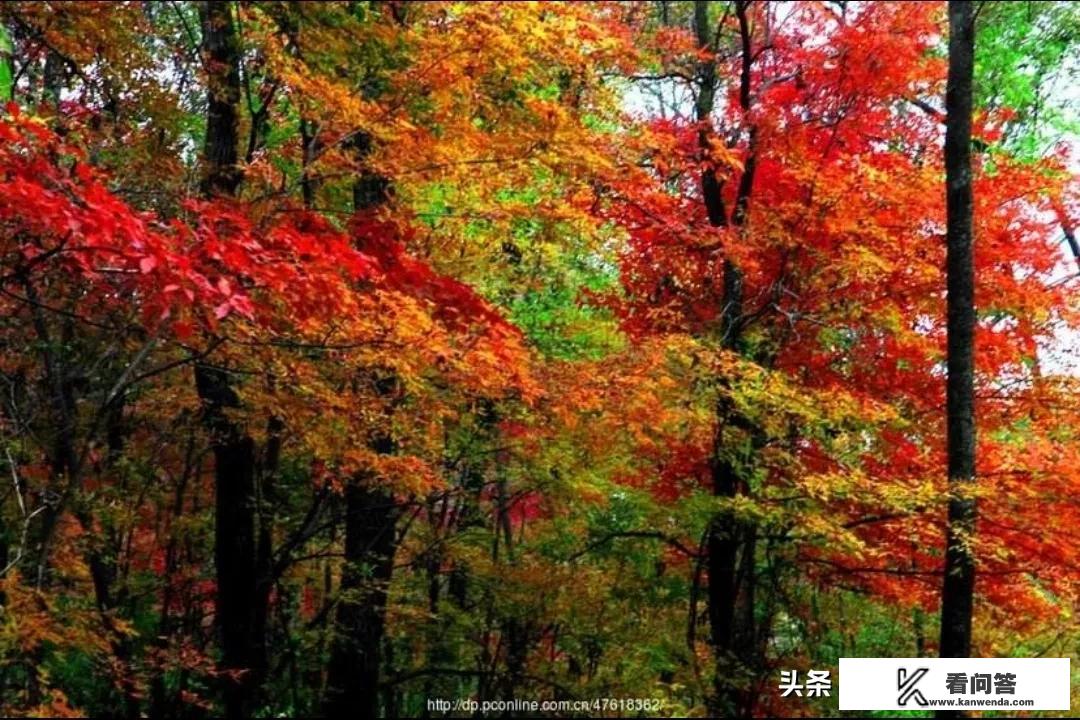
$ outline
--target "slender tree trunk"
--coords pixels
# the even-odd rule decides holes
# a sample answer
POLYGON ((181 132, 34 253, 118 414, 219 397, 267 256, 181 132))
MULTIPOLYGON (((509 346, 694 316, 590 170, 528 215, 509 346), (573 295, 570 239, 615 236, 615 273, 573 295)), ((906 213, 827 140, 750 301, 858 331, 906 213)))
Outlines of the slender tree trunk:
MULTIPOLYGON (((376 718, 379 712, 379 692, 380 658, 385 632, 386 604, 397 546, 397 525, 402 509, 388 488, 379 485, 378 478, 353 478, 346 490, 345 547, 344 567, 340 584, 341 598, 336 615, 336 631, 328 673, 324 711, 328 717, 376 718)), ((359 213, 373 210, 385 201, 389 188, 388 179, 364 171, 353 186, 354 210, 359 213)), ((388 399, 392 408, 399 383, 394 375, 375 379, 376 393, 388 399)), ((396 445, 389 433, 380 433, 369 442, 378 454, 394 454, 396 445)), ((361 160, 369 154, 371 139, 361 132, 355 142, 356 153, 361 160)))
POLYGON ((330 659, 324 711, 327 717, 374 718, 378 716, 380 657, 385 630, 385 614, 397 543, 396 527, 402 509, 391 493, 379 486, 363 484, 360 478, 346 486, 345 561, 340 585, 342 597, 336 612, 336 631, 330 659))
POLYGON ((972 91, 974 56, 974 15, 971 1, 949 0, 949 63, 946 109, 945 159, 947 190, 947 327, 948 332, 947 423, 948 464, 950 494, 944 579, 943 583, 940 652, 941 657, 970 657, 975 568, 970 545, 976 524, 976 503, 969 495, 975 480, 974 357, 973 345, 976 322, 974 291, 971 146, 972 91))
MULTIPOLYGON (((345 490, 345 520, 344 561, 340 584, 340 599, 336 610, 322 705, 326 717, 376 718, 379 711, 379 683, 385 637, 385 620, 388 592, 397 545, 397 524, 402 510, 392 493, 372 477, 355 477, 345 490)), ((388 179, 364 170, 353 186, 354 213, 372 211, 385 201, 389 188, 388 179)), ((301 133, 303 165, 301 186, 305 208, 313 208, 318 182, 308 173, 318 147, 314 124, 302 118, 301 133)), ((298 3, 290 3, 290 12, 282 15, 283 28, 290 37, 295 55, 301 57, 298 3)), ((397 449, 389 433, 381 433, 369 440, 370 447, 379 454, 393 454, 397 449)), ((362 162, 371 151, 371 138, 365 133, 358 133, 352 145, 357 157, 362 162)), ((397 392, 396 377, 375 378, 376 391, 387 398, 397 392)), ((331 583, 328 574, 326 584, 328 595, 331 583)))
MULTIPOLYGON (((215 564, 217 585, 216 620, 221 639, 225 713, 228 718, 242 718, 251 715, 262 663, 258 651, 265 613, 260 613, 257 566, 255 444, 245 430, 227 417, 226 410, 240 406, 226 370, 199 362, 195 368, 196 389, 203 404, 204 422, 210 434, 215 463, 215 564)), ((242 178, 237 162, 238 108, 240 97, 240 49, 230 3, 211 0, 200 5, 203 34, 203 60, 206 68, 208 95, 207 126, 204 151, 205 173, 201 191, 207 197, 234 196, 242 178)))
POLYGON ((204 405, 205 421, 210 432, 215 464, 215 565, 217 585, 216 622, 220 632, 222 647, 221 669, 223 674, 226 717, 241 718, 250 714, 256 686, 255 669, 261 664, 256 656, 257 558, 255 516, 254 442, 248 435, 225 416, 225 409, 238 407, 239 403, 224 371, 199 365, 196 369, 197 388, 204 405))
POLYGON ((230 3, 220 0, 212 0, 199 5, 203 29, 202 56, 207 75, 208 104, 207 111, 207 125, 204 149, 204 174, 201 190, 206 197, 235 195, 242 178, 238 163, 238 108, 241 96, 240 71, 240 48, 230 3))
MULTIPOLYGON (((711 643, 716 664, 710 710, 715 714, 749 714, 748 694, 739 691, 738 671, 754 665, 756 633, 754 629, 753 587, 756 580, 754 531, 726 513, 720 513, 711 521, 707 545, 707 596, 711 643)), ((741 478, 745 464, 731 457, 731 448, 739 443, 739 439, 732 440, 727 430, 755 435, 723 395, 716 403, 716 428, 710 464, 713 494, 718 497, 733 498, 746 489, 741 478)), ((751 126, 748 153, 736 192, 734 209, 729 220, 723 194, 723 183, 710 163, 706 163, 701 180, 703 200, 710 224, 714 227, 729 227, 741 231, 746 223, 756 168, 756 133, 751 126)), ((725 349, 739 351, 743 302, 743 273, 736 263, 725 257, 722 263, 722 305, 720 315, 720 342, 725 349)), ((699 147, 707 156, 714 141, 711 118, 717 86, 716 61, 709 56, 697 68, 699 91, 695 111, 699 127, 699 147)), ((746 117, 751 108, 751 66, 753 59, 747 3, 739 1, 734 4, 739 26, 741 67, 739 93, 740 107, 746 117)), ((715 43, 708 17, 708 1, 696 0, 694 10, 694 26, 699 46, 714 51, 715 43)))

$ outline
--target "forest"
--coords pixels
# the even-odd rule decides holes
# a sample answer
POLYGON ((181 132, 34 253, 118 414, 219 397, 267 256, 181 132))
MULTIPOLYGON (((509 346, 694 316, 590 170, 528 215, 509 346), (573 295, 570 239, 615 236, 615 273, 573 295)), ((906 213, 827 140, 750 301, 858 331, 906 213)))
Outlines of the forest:
POLYGON ((1080 658, 1080 2, 701 0, 549 2, 126 1, 0 3, 0 715, 11 717, 838 717, 838 658, 1080 658), (789 672, 830 672, 831 692, 780 693, 789 672), (520 703, 558 701, 543 713, 520 703))

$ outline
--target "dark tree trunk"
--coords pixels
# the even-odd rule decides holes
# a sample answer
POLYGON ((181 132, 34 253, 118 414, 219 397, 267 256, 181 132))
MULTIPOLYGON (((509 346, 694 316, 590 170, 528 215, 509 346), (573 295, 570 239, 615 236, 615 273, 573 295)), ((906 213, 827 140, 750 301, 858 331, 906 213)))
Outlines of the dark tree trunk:
POLYGON ((974 290, 971 146, 972 93, 974 55, 974 18, 972 2, 951 0, 949 4, 949 65, 946 104, 945 160, 947 189, 947 326, 948 333, 947 422, 948 470, 951 495, 948 510, 947 543, 942 598, 940 653, 942 657, 970 657, 975 568, 969 546, 976 524, 976 503, 969 495, 975 480, 974 355, 973 345, 976 322, 974 290))
MULTIPOLYGON (((754 667, 756 653, 753 599, 753 587, 756 580, 754 529, 721 512, 711 521, 707 545, 707 596, 711 643, 716 664, 710 710, 717 715, 748 714, 750 710, 746 694, 739 690, 738 672, 754 667)), ((733 498, 745 490, 743 464, 730 457, 730 449, 741 441, 728 437, 728 431, 756 435, 723 394, 716 404, 716 432, 710 462, 713 492, 716 497, 733 498)), ((756 166, 756 134, 751 126, 748 152, 736 191, 734 210, 729 220, 723 196, 723 185, 711 164, 706 163, 701 182, 704 206, 711 226, 740 230, 746 223, 756 166)), ((743 273, 734 262, 726 258, 722 262, 722 294, 719 330, 722 347, 739 351, 743 308, 743 273)), ((699 64, 697 71, 699 90, 695 111, 699 126, 699 146, 706 155, 714 141, 711 122, 717 79, 715 60, 711 57, 699 64)), ((735 2, 739 31, 741 64, 739 102, 745 118, 751 107, 751 66, 753 59, 747 2, 735 2)), ((714 51, 715 44, 708 18, 708 2, 696 0, 693 24, 699 45, 714 51)))
MULTIPOLYGON (((241 718, 251 715, 263 662, 260 656, 266 613, 259 610, 255 445, 245 430, 227 417, 226 409, 240 406, 226 370, 199 362, 195 368, 196 389, 203 405, 204 422, 210 434, 215 463, 215 565, 217 585, 216 620, 221 638, 224 706, 227 718, 241 718)), ((240 79, 240 49, 230 3, 211 0, 200 5, 203 34, 202 53, 207 75, 208 102, 202 190, 205 197, 234 196, 242 178, 237 162, 238 106, 241 94, 240 79)))
POLYGON ((215 464, 215 563, 217 585, 216 622, 220 632, 222 647, 221 670, 227 673, 223 676, 226 717, 239 718, 249 715, 257 684, 256 669, 262 665, 257 656, 257 551, 255 519, 256 505, 255 501, 254 444, 250 436, 225 416, 225 408, 236 408, 239 403, 224 371, 200 364, 195 371, 198 392, 204 407, 204 420, 210 432, 215 464))
POLYGON ((201 189, 204 196, 234 196, 242 178, 238 164, 238 108, 241 96, 240 71, 240 49, 230 3, 216 0, 202 3, 200 9, 203 30, 202 57, 207 76, 208 105, 206 135, 204 149, 204 175, 201 189))
MULTIPOLYGON (((378 484, 380 479, 358 477, 346 488, 345 555, 340 590, 342 595, 335 618, 336 630, 328 672, 324 712, 329 717, 376 718, 379 712, 379 693, 380 657, 385 631, 386 600, 397 547, 397 524, 401 510, 390 490, 378 484)), ((389 181, 385 178, 363 170, 353 187, 354 210, 358 213, 371 211, 385 201, 389 192, 389 181)), ((398 379, 393 374, 375 378, 376 393, 385 399, 391 413, 399 387, 398 379)), ((380 433, 371 439, 370 445, 378 454, 393 454, 397 448, 390 434, 380 433)), ((366 133, 358 133, 353 147, 361 163, 371 151, 371 139, 366 133)))
POLYGON ((276 516, 276 509, 281 505, 278 490, 278 479, 284 424, 282 419, 275 415, 267 421, 267 439, 254 488, 257 526, 256 557, 256 600, 254 610, 254 627, 253 640, 255 644, 254 656, 259 663, 257 667, 262 674, 269 669, 269 626, 270 598, 279 575, 274 566, 274 546, 273 539, 276 516))
POLYGON ((378 716, 380 652, 385 631, 385 613, 397 542, 397 524, 401 510, 391 494, 382 488, 353 482, 345 490, 346 512, 345 561, 341 582, 342 597, 336 613, 336 634, 331 654, 324 711, 327 717, 374 718, 378 716))
MULTIPOLYGON (((698 92, 695 107, 695 116, 699 125, 698 138, 699 146, 703 154, 707 154, 714 139, 711 117, 714 108, 717 79, 716 60, 710 57, 701 62, 697 68, 698 92)), ((706 162, 702 175, 702 195, 710 224, 715 227, 723 227, 727 225, 727 213, 722 193, 723 187, 712 164, 706 162)), ((701 48, 712 48, 714 44, 710 31, 707 0, 695 0, 694 13, 694 25, 697 42, 701 48)))

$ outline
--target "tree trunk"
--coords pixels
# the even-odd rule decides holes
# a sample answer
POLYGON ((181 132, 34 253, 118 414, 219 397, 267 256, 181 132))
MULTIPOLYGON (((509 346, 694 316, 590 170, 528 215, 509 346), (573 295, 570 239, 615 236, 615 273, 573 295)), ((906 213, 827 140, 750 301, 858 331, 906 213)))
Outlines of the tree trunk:
POLYGON ((324 711, 327 717, 352 717, 366 719, 377 717, 381 647, 385 631, 385 613, 397 542, 396 526, 402 510, 391 494, 383 488, 358 482, 349 483, 345 491, 346 510, 345 563, 341 580, 341 598, 336 615, 336 633, 330 659, 324 711))
MULTIPOLYGON (((381 650, 385 632, 385 618, 387 598, 397 546, 397 524, 401 510, 390 490, 378 484, 378 478, 354 478, 346 490, 345 549, 344 566, 340 585, 341 597, 336 615, 336 631, 328 673, 324 712, 329 717, 376 718, 379 712, 378 698, 381 650)), ((353 185, 354 212, 368 212, 386 201, 390 185, 386 178, 364 171, 353 185)), ((397 377, 392 375, 375 379, 376 392, 389 400, 391 411, 399 385, 397 377)), ((396 447, 391 435, 381 433, 370 440, 370 447, 379 454, 394 454, 396 447)), ((371 141, 367 133, 358 133, 353 147, 361 161, 370 153, 371 141)))
MULTIPOLYGON (((711 643, 716 667, 710 709, 716 715, 746 714, 750 712, 747 694, 739 690, 739 671, 754 665, 756 633, 754 627, 753 586, 756 580, 754 531, 726 513, 719 513, 710 524, 707 545, 707 596, 711 643)), ((729 456, 727 429, 757 436, 723 395, 716 403, 716 429, 710 464, 713 495, 733 499, 746 488, 742 478, 747 458, 738 463, 729 456)), ((730 221, 722 194, 723 186, 711 164, 706 161, 701 180, 703 201, 710 224, 714 227, 743 228, 746 223, 756 166, 756 133, 751 126, 748 153, 736 192, 734 209, 730 221)), ((722 294, 719 331, 722 348, 738 351, 740 347, 743 298, 743 273, 735 263, 725 257, 722 263, 722 294)), ((695 111, 699 127, 699 145, 706 158, 714 141, 711 123, 717 80, 715 60, 710 57, 700 63, 697 70, 699 90, 695 111)), ((748 3, 739 1, 734 5, 739 27, 741 65, 739 95, 740 107, 746 117, 751 107, 751 66, 753 59, 749 21, 747 15, 748 3)), ((696 0, 694 10, 694 27, 699 46, 711 50, 715 48, 708 17, 708 1, 696 0)), ((730 445, 738 445, 738 437, 730 445)))
POLYGON ((975 480, 974 354, 973 345, 976 322, 974 291, 971 146, 972 92, 974 56, 974 15, 971 1, 950 0, 949 5, 949 62, 946 110, 945 162, 947 189, 947 369, 947 435, 950 496, 948 511, 947 542, 942 598, 940 653, 942 657, 970 657, 975 568, 970 546, 976 524, 976 503, 969 495, 975 480))
POLYGON ((206 197, 234 196, 242 178, 238 164, 238 108, 241 96, 240 73, 240 47, 229 2, 213 0, 200 5, 203 33, 202 48, 203 62, 206 70, 208 98, 206 135, 204 149, 204 174, 201 190, 206 197))
POLYGON ((222 655, 220 665, 223 675, 226 716, 231 719, 249 716, 257 684, 254 672, 261 664, 257 657, 257 596, 254 449, 253 440, 224 415, 224 409, 237 407, 239 403, 224 371, 199 364, 195 370, 198 393, 204 405, 204 420, 210 432, 215 464, 215 565, 217 585, 216 620, 221 635, 222 655))
MULTIPOLYGON (((215 463, 215 565, 217 585, 216 622, 220 632, 222 653, 221 662, 225 711, 228 718, 243 718, 252 713, 262 662, 258 651, 265 628, 258 627, 267 614, 258 610, 259 601, 257 565, 255 447, 251 437, 225 414, 226 409, 240 406, 226 370, 199 362, 195 367, 196 388, 203 405, 203 418, 210 436, 215 463)), ((240 97, 240 48, 229 2, 211 1, 199 5, 203 32, 202 51, 207 74, 208 101, 202 191, 205 197, 234 196, 242 178, 237 162, 238 108, 240 97)))

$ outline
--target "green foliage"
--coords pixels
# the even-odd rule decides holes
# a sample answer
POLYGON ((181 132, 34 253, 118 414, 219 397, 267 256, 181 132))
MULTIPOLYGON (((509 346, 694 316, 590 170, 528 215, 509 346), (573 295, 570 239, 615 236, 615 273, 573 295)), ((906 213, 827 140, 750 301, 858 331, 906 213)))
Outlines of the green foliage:
POLYGON ((12 99, 14 90, 13 83, 14 47, 9 36, 7 28, 0 24, 0 101, 8 101, 12 99))
POLYGON ((1080 133, 1080 99, 1074 91, 1080 80, 1080 63, 1076 61, 1080 39, 1080 8, 1075 3, 1038 1, 1008 2, 995 1, 982 3, 977 20, 975 87, 977 105, 990 110, 1007 109, 1015 115, 1005 123, 1003 143, 1016 156, 1034 159, 1046 154, 1061 135, 1080 133))

